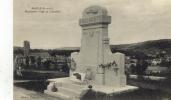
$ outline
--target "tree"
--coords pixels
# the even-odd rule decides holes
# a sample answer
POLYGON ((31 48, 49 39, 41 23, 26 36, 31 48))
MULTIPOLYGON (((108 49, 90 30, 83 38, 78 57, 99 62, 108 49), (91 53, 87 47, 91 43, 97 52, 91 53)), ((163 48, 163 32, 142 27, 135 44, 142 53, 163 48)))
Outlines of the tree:
POLYGON ((141 75, 145 74, 145 72, 148 67, 148 63, 144 60, 138 60, 136 68, 136 73, 137 75, 141 75))
POLYGON ((168 67, 168 69, 171 65, 171 61, 162 60, 162 62, 160 64, 161 67, 168 67))
POLYGON ((26 66, 27 68, 29 66, 29 62, 30 60, 28 56, 27 55, 25 59, 27 60, 25 60, 26 66))
POLYGON ((129 71, 131 74, 135 74, 136 72, 136 66, 133 64, 132 63, 129 69, 129 71))
POLYGON ((19 48, 18 49, 14 49, 13 53, 17 55, 20 54, 24 55, 24 53, 23 49, 19 48))

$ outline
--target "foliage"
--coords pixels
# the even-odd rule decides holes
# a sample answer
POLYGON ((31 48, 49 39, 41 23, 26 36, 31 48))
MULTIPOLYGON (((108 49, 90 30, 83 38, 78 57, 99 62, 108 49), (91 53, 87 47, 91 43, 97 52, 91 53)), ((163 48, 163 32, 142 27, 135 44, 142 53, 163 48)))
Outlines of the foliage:
POLYGON ((53 49, 55 50, 48 50, 48 53, 52 56, 59 55, 70 56, 72 52, 78 52, 80 50, 59 50, 53 49))
POLYGON ((136 66, 133 64, 132 63, 129 69, 128 69, 131 74, 136 74, 136 66))
POLYGON ((166 67, 170 68, 171 66, 171 61, 162 60, 162 62, 160 64, 161 67, 166 67))
POLYGON ((16 48, 18 49, 14 49, 13 53, 17 55, 20 54, 24 55, 22 54, 24 54, 24 50, 21 48, 16 48))
POLYGON ((141 75, 145 74, 145 72, 148 66, 148 63, 144 60, 140 60, 137 62, 136 71, 137 75, 141 75))
POLYGON ((129 68, 129 70, 128 68, 129 73, 134 74, 141 75, 145 74, 145 72, 148 66, 148 63, 144 60, 138 60, 138 61, 135 66, 133 63, 129 68))

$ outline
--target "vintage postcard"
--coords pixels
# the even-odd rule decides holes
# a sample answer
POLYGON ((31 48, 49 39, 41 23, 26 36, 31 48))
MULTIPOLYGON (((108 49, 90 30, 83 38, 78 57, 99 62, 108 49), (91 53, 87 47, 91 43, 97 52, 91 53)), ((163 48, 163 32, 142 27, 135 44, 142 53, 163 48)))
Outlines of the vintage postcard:
POLYGON ((171 17, 171 0, 98 0, 13 0, 13 29, 13 73, 14 77, 13 84, 13 99, 16 100, 171 100, 171 17))

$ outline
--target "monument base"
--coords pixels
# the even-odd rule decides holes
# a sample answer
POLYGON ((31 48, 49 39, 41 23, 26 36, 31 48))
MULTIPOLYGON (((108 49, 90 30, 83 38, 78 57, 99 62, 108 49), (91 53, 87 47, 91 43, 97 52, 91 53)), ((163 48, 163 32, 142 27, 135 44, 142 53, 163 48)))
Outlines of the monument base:
MULTIPOLYGON (((51 79, 47 80, 50 81, 49 86, 48 84, 47 90, 44 91, 44 93, 57 98, 63 100, 81 100, 81 98, 82 98, 90 91, 92 91, 92 96, 93 94, 93 93, 97 96, 100 96, 102 94, 107 96, 111 96, 122 93, 129 92, 133 91, 138 89, 138 87, 126 85, 127 86, 117 88, 115 87, 110 87, 98 85, 92 84, 94 83, 88 84, 84 83, 80 81, 76 81, 71 79, 71 77, 67 77, 65 78, 51 79), (52 91, 52 88, 51 90, 50 86, 53 82, 54 87, 55 85, 56 91, 52 91), (89 86, 90 84, 92 87, 91 89, 89 86)), ((99 97, 95 97, 97 98, 99 97)), ((95 98, 93 99, 95 100, 95 98)))

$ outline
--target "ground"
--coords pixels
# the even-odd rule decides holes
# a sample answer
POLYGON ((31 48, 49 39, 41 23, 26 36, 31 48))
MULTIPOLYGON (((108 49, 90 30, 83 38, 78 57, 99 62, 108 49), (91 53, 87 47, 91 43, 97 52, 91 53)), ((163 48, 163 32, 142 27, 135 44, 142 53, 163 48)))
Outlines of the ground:
POLYGON ((14 100, 58 100, 58 99, 51 97, 45 94, 33 91, 24 89, 25 88, 22 88, 14 86, 14 92, 15 90, 14 95, 14 100))

